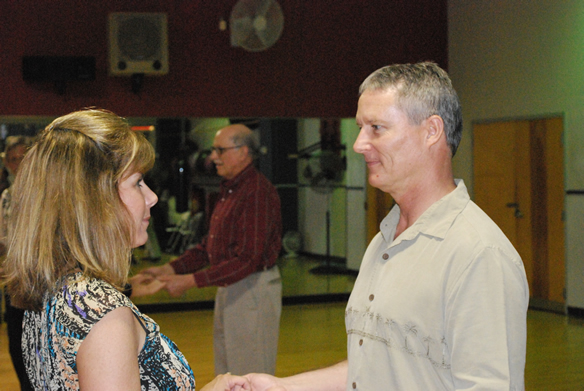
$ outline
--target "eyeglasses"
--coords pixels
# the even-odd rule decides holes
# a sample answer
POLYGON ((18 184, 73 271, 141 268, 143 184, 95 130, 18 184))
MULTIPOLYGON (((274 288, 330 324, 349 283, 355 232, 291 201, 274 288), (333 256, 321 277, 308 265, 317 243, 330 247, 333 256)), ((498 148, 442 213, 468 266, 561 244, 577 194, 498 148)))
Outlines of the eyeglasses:
POLYGON ((227 150, 234 149, 242 147, 242 145, 236 145, 238 146, 224 147, 211 147, 210 149, 211 153, 216 152, 218 156, 220 156, 227 150))

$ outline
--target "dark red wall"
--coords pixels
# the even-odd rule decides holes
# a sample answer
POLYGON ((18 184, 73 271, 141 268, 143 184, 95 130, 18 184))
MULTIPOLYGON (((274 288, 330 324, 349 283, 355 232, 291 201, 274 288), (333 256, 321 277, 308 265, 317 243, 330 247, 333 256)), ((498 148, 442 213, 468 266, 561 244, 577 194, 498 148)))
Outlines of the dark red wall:
POLYGON ((447 0, 279 0, 285 19, 284 31, 279 41, 266 51, 253 53, 230 46, 229 31, 220 31, 218 25, 221 17, 227 20, 236 0, 94 0, 0 0, 0 115, 59 115, 87 106, 105 107, 123 116, 265 117, 352 117, 356 109, 358 84, 372 71, 388 63, 433 60, 447 67, 447 0), (132 93, 129 77, 108 77, 107 17, 110 12, 166 12, 168 16, 169 51, 169 74, 161 77, 147 77, 139 94, 132 93), (97 64, 96 80, 91 82, 69 82, 64 95, 59 95, 52 84, 23 82, 21 71, 22 57, 29 55, 78 56, 95 56, 97 64))

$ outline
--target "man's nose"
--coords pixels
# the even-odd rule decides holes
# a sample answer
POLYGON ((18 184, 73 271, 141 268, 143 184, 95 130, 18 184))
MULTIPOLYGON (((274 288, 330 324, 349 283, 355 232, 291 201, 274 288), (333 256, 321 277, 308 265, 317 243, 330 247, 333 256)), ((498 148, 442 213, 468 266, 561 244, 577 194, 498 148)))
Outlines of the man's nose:
POLYGON ((365 132, 362 127, 353 145, 353 150, 357 153, 364 153, 366 150, 368 145, 368 141, 365 132))

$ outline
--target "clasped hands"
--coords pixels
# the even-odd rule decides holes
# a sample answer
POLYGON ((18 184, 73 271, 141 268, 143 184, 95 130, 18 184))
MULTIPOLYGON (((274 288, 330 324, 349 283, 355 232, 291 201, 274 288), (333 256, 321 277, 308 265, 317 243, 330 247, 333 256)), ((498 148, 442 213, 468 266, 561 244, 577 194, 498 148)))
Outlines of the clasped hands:
POLYGON ((196 286, 192 274, 179 275, 175 274, 174 269, 168 264, 165 265, 156 267, 151 267, 142 271, 129 279, 129 281, 132 286, 132 298, 154 294, 163 289, 167 290, 171 297, 181 297, 187 290, 196 286))
POLYGON ((250 374, 243 376, 233 376, 228 373, 226 374, 217 376, 214 380, 205 386, 201 391, 239 391, 243 390, 250 391, 286 391, 279 379, 273 376, 264 374, 250 374))

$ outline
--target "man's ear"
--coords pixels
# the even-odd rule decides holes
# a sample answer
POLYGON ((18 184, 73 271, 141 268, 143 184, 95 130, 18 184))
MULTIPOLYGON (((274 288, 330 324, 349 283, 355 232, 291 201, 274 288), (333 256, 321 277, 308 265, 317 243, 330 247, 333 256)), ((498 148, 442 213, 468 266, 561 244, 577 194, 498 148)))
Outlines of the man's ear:
POLYGON ((444 123, 441 117, 437 115, 433 115, 426 119, 426 138, 429 144, 434 144, 440 140, 444 134, 444 123))
POLYGON ((251 156, 251 152, 248 146, 246 145, 242 145, 240 148, 242 154, 244 158, 251 156))

